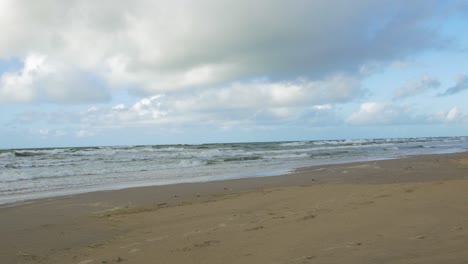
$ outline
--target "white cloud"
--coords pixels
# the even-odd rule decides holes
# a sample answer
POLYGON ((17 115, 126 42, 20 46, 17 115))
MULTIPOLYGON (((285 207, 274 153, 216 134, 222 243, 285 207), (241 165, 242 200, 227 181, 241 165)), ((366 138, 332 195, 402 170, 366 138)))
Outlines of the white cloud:
MULTIPOLYGON (((327 113, 335 111, 331 104, 351 100, 360 93, 359 82, 343 77, 334 77, 327 81, 313 82, 299 81, 295 83, 271 83, 267 82, 237 83, 229 87, 206 90, 200 93, 193 93, 184 94, 183 97, 169 95, 163 96, 159 95, 144 98, 127 107, 123 105, 112 106, 111 111, 101 111, 98 116, 91 119, 101 124, 119 124, 123 125, 140 124, 166 124, 226 122, 232 122, 271 123, 287 120, 293 121, 303 119, 319 113, 327 113), (340 89, 340 93, 327 93, 328 89, 340 89), (341 80, 344 85, 337 85, 341 80), (316 104, 325 102, 329 104, 316 104)), ((324 119, 320 119, 325 123, 330 123, 324 119)), ((85 113, 88 119, 90 114, 85 113)), ((315 115, 314 120, 319 119, 315 115)))
POLYGON ((108 100, 110 96, 106 90, 98 84, 88 79, 89 77, 72 68, 62 64, 53 62, 44 55, 36 54, 30 54, 25 58, 23 68, 17 71, 6 72, 1 75, 0 80, 0 103, 28 103, 36 101, 67 103, 79 103, 108 100))
POLYGON ((323 104, 325 105, 316 105, 312 107, 313 109, 320 110, 331 110, 333 108, 332 105, 328 104, 323 104))
POLYGON ((45 136, 49 135, 49 132, 51 132, 47 129, 39 129, 38 132, 38 134, 45 136))
POLYGON ((459 123, 468 122, 468 115, 464 114, 462 110, 458 107, 453 107, 449 110, 445 110, 436 112, 435 113, 427 112, 423 114, 417 114, 411 105, 404 105, 385 102, 368 102, 360 105, 359 110, 351 114, 346 120, 347 123, 351 125, 393 125, 406 124, 411 125, 451 123, 459 123))
POLYGON ((275 107, 294 107, 348 102, 359 96, 363 93, 361 86, 360 80, 351 76, 341 75, 335 75, 319 81, 298 80, 285 82, 278 82, 258 81, 243 83, 237 83, 224 87, 207 89, 195 94, 188 94, 179 96, 175 101, 174 107, 181 111, 214 111, 226 109, 259 109, 275 107))
POLYGON ((78 138, 91 137, 95 135, 95 132, 85 129, 81 129, 75 133, 78 138))
POLYGON ((125 104, 118 104, 114 106, 113 105, 112 110, 122 110, 126 109, 126 108, 125 104))
POLYGON ((151 128, 184 130, 191 127, 200 127, 212 129, 226 129, 241 128, 255 129, 259 128, 298 127, 308 128, 315 127, 339 127, 345 124, 356 126, 405 125, 453 123, 468 122, 468 115, 464 114, 460 108, 454 107, 447 111, 440 111, 433 114, 429 113, 418 115, 411 105, 394 104, 387 102, 367 102, 360 105, 359 109, 344 119, 333 104, 315 105, 302 105, 273 106, 253 108, 248 107, 231 109, 229 105, 224 108, 216 108, 216 111, 206 111, 206 109, 196 109, 178 108, 177 99, 170 96, 153 96, 141 99, 127 106, 121 104, 98 108, 93 106, 81 111, 73 112, 38 112, 24 113, 16 118, 16 124, 29 124, 38 123, 45 126, 49 125, 56 128, 38 129, 37 133, 50 136, 64 136, 63 131, 68 131, 65 135, 74 133, 76 137, 92 137, 111 129, 121 128, 130 129, 147 129, 151 128))
POLYGON ((421 94, 429 90, 439 88, 441 84, 439 80, 437 78, 430 76, 426 75, 422 75, 421 77, 415 80, 408 81, 405 86, 395 91, 394 97, 395 99, 399 99, 413 96, 421 94))
POLYGON ((25 60, 23 69, 17 72, 11 72, 3 73, 0 78, 0 102, 29 102, 33 100, 36 95, 34 87, 34 83, 38 80, 51 73, 53 70, 44 63, 45 57, 33 54, 28 56, 25 60))
POLYGON ((33 136, 39 136, 39 138, 44 139, 46 139, 54 137, 62 137, 68 134, 64 131, 60 129, 52 128, 37 128, 39 129, 30 128, 29 130, 29 134, 33 136))
POLYGON ((142 119, 157 119, 159 118, 167 115, 167 111, 161 110, 161 104, 160 100, 158 100, 161 96, 158 95, 143 99, 134 104, 130 109, 130 113, 134 114, 138 116, 142 119))
POLYGON ((352 125, 385 125, 407 123, 411 123, 415 121, 415 117, 412 116, 411 109, 409 106, 394 105, 389 103, 383 102, 368 102, 361 104, 359 110, 351 114, 346 120, 346 122, 352 125))
MULTIPOLYGON (((225 129, 240 126, 250 127, 281 126, 287 124, 295 124, 303 126, 310 125, 337 125, 339 121, 332 103, 316 105, 312 102, 323 100, 311 98, 301 98, 301 91, 315 86, 305 83, 306 89, 299 85, 293 85, 292 91, 299 91, 299 95, 289 94, 289 90, 281 90, 282 84, 257 83, 254 85, 265 85, 265 92, 253 94, 247 103, 236 105, 246 98, 246 93, 238 94, 234 91, 216 90, 212 91, 214 97, 199 97, 197 93, 192 97, 186 96, 182 102, 177 96, 167 95, 160 95, 147 97, 128 105, 121 104, 97 107, 91 106, 79 111, 26 112, 16 117, 15 123, 29 125, 36 123, 61 127, 68 131, 75 130, 76 137, 90 137, 98 134, 106 129, 125 127, 125 128, 140 127, 188 127, 192 126, 211 127, 215 129, 225 129), (270 85, 278 89, 269 90, 270 85), (209 102, 214 99, 219 101, 209 102)), ((236 84, 235 87, 239 89, 247 89, 253 84, 236 84)), ((317 86, 318 94, 325 86, 317 86)), ((328 100, 343 100, 342 96, 328 100)))
POLYGON ((468 115, 464 114, 461 110, 461 109, 455 106, 456 107, 454 107, 447 111, 440 111, 432 115, 428 118, 428 121, 432 123, 451 123, 464 122, 468 122, 468 115))

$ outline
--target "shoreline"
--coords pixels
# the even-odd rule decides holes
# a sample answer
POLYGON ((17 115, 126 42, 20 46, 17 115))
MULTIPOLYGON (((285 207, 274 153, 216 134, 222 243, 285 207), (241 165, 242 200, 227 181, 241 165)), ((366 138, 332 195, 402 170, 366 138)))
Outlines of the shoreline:
MULTIPOLYGON (((463 153, 414 156, 397 159, 315 166, 298 169, 293 173, 286 175, 157 186, 140 187, 109 191, 102 191, 34 200, 8 207, 0 207, 0 257, 7 263, 100 263, 112 263, 116 257, 127 259, 132 263, 146 263, 138 260, 137 248, 142 250, 143 245, 128 250, 120 243, 141 240, 147 232, 155 233, 144 239, 149 240, 165 235, 180 239, 167 244, 173 246, 186 243, 186 237, 177 233, 182 229, 190 228, 197 230, 212 221, 229 218, 242 212, 252 216, 240 230, 234 229, 230 239, 222 234, 212 237, 217 229, 204 235, 205 241, 234 241, 240 231, 258 228, 258 234, 268 229, 269 221, 279 221, 284 218, 273 218, 280 214, 289 219, 288 213, 301 215, 306 211, 314 211, 313 215, 323 215, 318 205, 308 208, 310 202, 323 201, 330 209, 356 218, 356 223, 368 224, 373 219, 361 218, 348 211, 363 203, 371 215, 383 209, 401 211, 404 217, 407 208, 401 208, 408 194, 419 193, 413 190, 431 190, 420 194, 425 198, 414 200, 416 208, 426 208, 422 213, 430 218, 441 213, 442 207, 426 204, 425 200, 435 202, 452 197, 466 197, 466 189, 459 189, 468 185, 468 152, 463 153), (369 193, 378 196, 385 195, 389 203, 379 207, 360 199, 369 193), (263 218, 270 219, 250 227, 249 221, 255 222, 263 218), (268 209, 273 215, 269 218, 261 212, 268 209), (180 226, 176 225, 186 217, 190 217, 180 226), (335 201, 339 205, 329 205, 327 201, 335 201), (436 196, 439 191, 450 195, 436 196), (155 226, 162 218, 167 219, 155 226), (349 201, 353 204, 340 204, 349 201), (199 218, 201 222, 193 221, 199 218)), ((157 252, 168 257, 192 256, 193 247, 186 246, 192 250, 177 252, 158 244, 157 252)), ((205 263, 219 263, 210 258, 218 254, 205 252, 198 257, 208 258, 205 263)), ((252 246, 261 248, 260 244, 268 244, 271 239, 252 241, 252 246)), ((448 210, 460 200, 443 200, 448 210)), ((468 230, 463 221, 456 218, 454 224, 468 230)), ((194 248, 210 248, 202 240, 194 248)), ((288 236, 287 242, 300 241, 300 237, 288 236)), ((256 263, 265 262, 270 256, 260 256, 256 263)), ((400 225, 411 224, 418 216, 414 219, 405 219, 400 225)), ((303 228, 296 222, 291 222, 289 228, 303 228)), ((250 241, 250 232, 238 239, 250 241)), ((347 239, 360 234, 348 231, 347 239)), ((278 233, 284 226, 279 225, 271 235, 278 233)), ((330 216, 330 223, 342 215, 330 216)), ((335 241, 345 239, 336 234, 335 241)), ((462 241, 468 243, 463 232, 462 241)), ((222 254, 228 254, 235 246, 231 249, 222 254)), ((468 213, 460 216, 468 218, 468 213)), ((343 228, 337 224, 336 230, 343 228)), ((396 223, 401 220, 392 218, 396 223)))
POLYGON ((436 154, 416 155, 404 156, 378 159, 374 160, 356 161, 332 163, 287 169, 282 172, 273 174, 267 173, 266 176, 248 176, 215 180, 170 183, 168 184, 153 184, 143 183, 127 187, 99 187, 83 188, 72 191, 73 190, 63 190, 50 193, 36 194, 32 193, 27 196, 32 198, 4 198, 5 202, 0 202, 0 209, 8 207, 20 206, 23 204, 35 203, 33 202, 37 201, 65 197, 72 197, 78 195, 83 195, 102 192, 107 192, 120 191, 129 189, 148 188, 192 184, 202 184, 214 182, 234 181, 239 180, 262 178, 279 177, 298 174, 314 168, 336 166, 351 164, 357 164, 393 160, 401 160, 420 157, 446 155, 454 155, 468 153, 468 151, 456 152, 436 154))

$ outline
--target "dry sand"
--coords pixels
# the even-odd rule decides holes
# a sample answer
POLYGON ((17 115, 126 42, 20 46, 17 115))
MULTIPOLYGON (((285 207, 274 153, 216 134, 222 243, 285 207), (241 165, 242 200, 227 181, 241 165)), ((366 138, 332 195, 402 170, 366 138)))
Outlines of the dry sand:
POLYGON ((154 187, 137 188, 30 201, 22 204, 4 205, 0 209, 0 263, 177 263, 468 263, 468 153, 424 156, 393 160, 312 167, 299 170, 293 174, 282 176, 154 187))

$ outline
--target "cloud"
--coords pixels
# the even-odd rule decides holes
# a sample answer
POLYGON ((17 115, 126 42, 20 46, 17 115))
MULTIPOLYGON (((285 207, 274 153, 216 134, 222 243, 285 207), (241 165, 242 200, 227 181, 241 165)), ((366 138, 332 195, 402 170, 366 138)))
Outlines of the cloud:
POLYGON ((211 88, 195 93, 180 94, 175 101, 174 106, 181 111, 209 111, 243 109, 260 109, 274 107, 289 107, 308 106, 321 104, 340 103, 348 102, 362 95, 365 91, 361 88, 361 84, 360 80, 354 77, 345 75, 335 75, 319 81, 310 81, 302 79, 284 82, 273 82, 262 80, 258 81, 234 83, 228 86, 211 88))
POLYGON ((428 121, 432 123, 451 123, 468 122, 468 115, 464 114, 461 110, 461 109, 455 106, 456 107, 454 107, 447 111, 440 111, 432 115, 428 118, 428 121))
POLYGON ((94 80, 90 80, 89 76, 70 67, 59 63, 55 63, 47 59, 47 57, 39 54, 30 54, 25 58, 23 68, 17 71, 5 72, 0 77, 0 103, 28 103, 37 101, 63 103, 86 103, 100 101, 105 101, 111 98, 107 90, 94 80))
POLYGON ((91 137, 95 135, 95 132, 84 129, 80 129, 80 130, 76 132, 76 137, 80 138, 87 137, 91 137))
POLYGON ((385 102, 367 102, 360 105, 359 109, 346 118, 345 123, 352 125, 360 126, 397 125, 425 125, 451 123, 461 123, 468 122, 468 115, 464 114, 462 110, 458 107, 453 107, 449 110, 445 110, 432 113, 417 114, 412 105, 404 105, 385 102))
POLYGON ((439 80, 437 78, 426 75, 422 75, 419 79, 408 81, 405 86, 395 91, 394 98, 395 99, 399 99, 413 96, 421 94, 429 90, 438 88, 441 84, 439 80))
POLYGON ((390 103, 382 102, 368 102, 361 104, 359 110, 351 114, 346 120, 347 123, 353 125, 389 125, 409 123, 415 123, 417 118, 412 115, 411 111, 411 107, 407 106, 395 105, 390 103))
MULTIPOLYGON (((236 82, 244 82, 260 77, 267 77, 273 82, 287 82, 302 78, 309 80, 319 80, 339 73, 358 74, 364 65, 370 62, 387 63, 427 49, 442 47, 446 41, 427 22, 453 11, 452 5, 440 5, 438 1, 379 1, 367 0, 350 3, 344 0, 324 1, 251 1, 243 0, 231 2, 211 0, 191 1, 154 1, 146 0, 134 1, 129 5, 127 1, 68 1, 52 0, 45 3, 33 3, 23 0, 4 0, 0 9, 0 58, 25 58, 32 53, 43 54, 52 60, 69 66, 76 70, 94 74, 112 86, 124 87, 142 96, 224 86, 236 82)), ((72 100, 71 89, 52 98, 59 97, 63 101, 72 100)), ((24 98, 12 97, 12 101, 27 101, 35 95, 24 94, 24 98)))
POLYGON ((101 135, 111 130, 126 129, 135 129, 139 131, 151 129, 161 129, 169 131, 189 131, 196 128, 201 128, 211 130, 230 130, 237 131, 244 129, 252 130, 261 129, 277 129, 292 128, 309 129, 315 127, 330 127, 341 128, 345 125, 360 126, 425 125, 455 123, 468 123, 468 115, 464 114, 460 108, 454 107, 446 111, 441 111, 433 113, 417 114, 411 105, 397 104, 386 102, 368 102, 361 104, 357 110, 346 118, 343 118, 339 108, 332 104, 289 105, 281 106, 270 105, 254 108, 249 107, 232 109, 228 104, 225 109, 217 107, 215 112, 204 109, 180 107, 178 99, 170 95, 158 95, 144 98, 129 104, 120 103, 112 105, 98 107, 94 106, 81 110, 67 111, 57 110, 46 112, 37 111, 21 113, 10 123, 18 129, 24 126, 34 126, 39 127, 33 132, 42 136, 59 137, 66 135, 74 135, 78 138, 92 137, 101 135))
MULTIPOLYGON (((339 97, 333 98, 326 97, 330 104, 316 104, 316 102, 324 101, 323 98, 301 98, 303 89, 318 89, 315 93, 321 94, 326 87, 327 81, 316 83, 301 82, 293 84, 258 82, 246 84, 236 84, 234 90, 213 90, 213 96, 199 97, 198 93, 191 97, 187 95, 182 101, 178 96, 170 95, 159 95, 142 98, 130 104, 119 103, 106 106, 92 106, 81 110, 65 111, 61 109, 45 112, 41 111, 25 112, 16 116, 10 125, 30 126, 36 123, 42 127, 55 128, 60 128, 70 134, 74 134, 78 137, 89 137, 97 135, 106 129, 127 128, 148 128, 153 127, 166 128, 177 127, 185 129, 189 127, 209 127, 213 129, 228 129, 236 127, 275 127, 287 125, 308 126, 329 126, 339 124, 340 120, 332 103, 342 100, 353 100, 351 94, 360 87, 353 87, 341 86, 342 89, 350 89, 348 98, 339 97), (252 98, 247 98, 245 92, 237 94, 240 90, 252 89, 251 85, 263 85, 268 87, 261 92, 252 94, 252 98), (238 104, 246 98, 250 100, 242 104, 238 104), (288 94, 294 90, 298 94, 288 94), (278 87, 270 90, 270 86, 278 87), (286 88, 291 85, 291 91, 286 88)), ((333 77, 331 83, 336 81, 333 77)), ((332 87, 340 87, 336 84, 332 87)))
POLYGON ((137 124, 171 124, 204 123, 247 122, 251 124, 268 123, 287 121, 307 120, 314 123, 330 123, 332 119, 328 113, 334 111, 333 104, 348 102, 354 99, 364 92, 361 87, 360 81, 350 76, 338 75, 319 81, 297 80, 293 82, 270 82, 266 80, 261 80, 244 83, 235 83, 226 87, 217 87, 191 93, 159 95, 143 98, 131 105, 118 104, 105 111, 94 109, 86 111, 85 116, 101 124, 122 124, 126 125, 137 124), (318 113, 327 113, 323 118, 317 117, 318 113), (97 116, 93 116, 96 112, 97 116))
POLYGON ((468 89, 468 75, 460 75, 458 76, 457 76, 455 85, 449 88, 443 93, 438 96, 447 96, 456 94, 468 89))
POLYGON ((43 139, 51 137, 62 137, 68 134, 66 132, 59 129, 43 128, 39 128, 41 129, 32 129, 30 130, 30 134, 34 135, 38 135, 43 139))

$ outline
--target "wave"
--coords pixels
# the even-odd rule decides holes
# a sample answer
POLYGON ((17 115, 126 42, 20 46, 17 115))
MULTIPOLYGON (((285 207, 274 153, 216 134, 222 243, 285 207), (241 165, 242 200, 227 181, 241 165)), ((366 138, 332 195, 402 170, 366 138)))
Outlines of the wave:
POLYGON ((314 158, 317 157, 328 157, 341 155, 345 154, 349 154, 351 152, 349 151, 337 151, 333 152, 322 152, 310 154, 310 157, 314 158))
POLYGON ((46 153, 38 152, 21 152, 15 151, 14 154, 16 157, 30 157, 35 156, 46 155, 46 153))
POLYGON ((0 152, 0 158, 8 159, 11 158, 15 157, 15 155, 13 151, 2 151, 4 152, 0 152))
POLYGON ((258 160, 262 159, 262 156, 246 156, 244 157, 235 157, 227 158, 223 159, 224 162, 228 162, 243 161, 249 161, 258 160))

